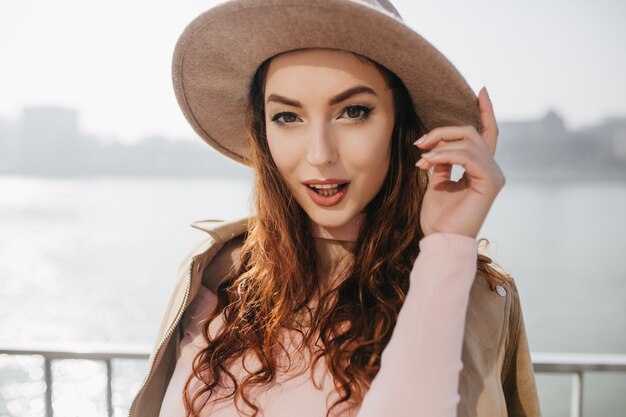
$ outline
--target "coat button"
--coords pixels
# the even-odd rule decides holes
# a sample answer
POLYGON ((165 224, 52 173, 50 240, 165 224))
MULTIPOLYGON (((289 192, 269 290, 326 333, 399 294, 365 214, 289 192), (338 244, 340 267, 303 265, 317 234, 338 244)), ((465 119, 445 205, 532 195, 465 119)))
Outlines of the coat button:
POLYGON ((505 296, 506 294, 506 289, 503 287, 499 285, 497 285, 496 288, 497 293, 501 296, 505 296))

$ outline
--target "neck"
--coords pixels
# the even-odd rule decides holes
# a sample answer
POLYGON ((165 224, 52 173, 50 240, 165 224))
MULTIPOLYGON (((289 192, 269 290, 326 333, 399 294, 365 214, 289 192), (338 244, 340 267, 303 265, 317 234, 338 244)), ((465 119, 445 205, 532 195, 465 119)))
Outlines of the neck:
POLYGON ((351 258, 361 226, 365 218, 365 213, 359 213, 347 223, 341 226, 335 227, 329 227, 320 225, 312 221, 312 234, 315 239, 315 245, 318 255, 319 264, 318 269, 322 276, 327 280, 326 283, 332 286, 335 279, 335 274, 340 273, 342 269, 338 267, 351 258))
POLYGON ((318 224, 312 221, 312 233, 313 237, 323 239, 339 241, 356 242, 360 229, 365 217, 365 213, 361 212, 354 216, 350 221, 343 225, 334 227, 324 226, 318 224))

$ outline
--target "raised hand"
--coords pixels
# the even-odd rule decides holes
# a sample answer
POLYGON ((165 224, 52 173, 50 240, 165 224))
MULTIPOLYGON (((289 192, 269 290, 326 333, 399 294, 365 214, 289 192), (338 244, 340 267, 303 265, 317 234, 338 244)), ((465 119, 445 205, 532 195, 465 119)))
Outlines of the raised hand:
POLYGON ((491 101, 484 86, 479 93, 478 98, 481 126, 480 134, 473 126, 448 126, 435 128, 414 143, 421 149, 431 151, 422 154, 420 159, 415 165, 422 169, 434 168, 423 200, 420 222, 424 235, 440 232, 456 233, 476 238, 479 231, 495 198, 505 183, 503 172, 494 160, 494 156, 499 132, 491 101), (458 181, 450 180, 452 164, 461 165, 465 171, 458 181))

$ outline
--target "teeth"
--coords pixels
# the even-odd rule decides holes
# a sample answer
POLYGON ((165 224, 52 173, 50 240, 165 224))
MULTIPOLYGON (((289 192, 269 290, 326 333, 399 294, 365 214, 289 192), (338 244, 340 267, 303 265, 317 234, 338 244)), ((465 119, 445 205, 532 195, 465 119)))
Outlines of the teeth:
POLYGON ((329 196, 337 194, 339 191, 339 186, 342 184, 308 184, 309 187, 313 189, 319 194, 325 196, 329 196))
POLYGON ((332 189, 325 189, 317 190, 315 191, 324 196, 329 196, 337 194, 340 191, 336 188, 332 189))
POLYGON ((321 189, 327 189, 336 188, 340 185, 338 184, 310 184, 308 185, 312 188, 321 189))

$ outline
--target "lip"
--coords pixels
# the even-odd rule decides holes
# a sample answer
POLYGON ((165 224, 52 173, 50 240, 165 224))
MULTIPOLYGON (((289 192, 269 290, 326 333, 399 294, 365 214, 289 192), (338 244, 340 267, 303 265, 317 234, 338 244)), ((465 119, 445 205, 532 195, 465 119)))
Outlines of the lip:
POLYGON ((328 179, 326 180, 309 180, 302 182, 309 196, 313 202, 321 206, 328 207, 336 205, 340 203, 347 193, 350 185, 350 181, 339 179, 328 179), (306 184, 347 184, 337 194, 330 196, 324 196, 318 193, 312 189, 306 184))
POLYGON ((344 179, 340 179, 330 178, 332 179, 320 180, 314 179, 308 180, 301 182, 304 184, 340 184, 349 183, 349 181, 344 179))

